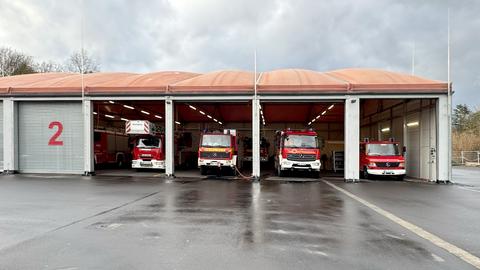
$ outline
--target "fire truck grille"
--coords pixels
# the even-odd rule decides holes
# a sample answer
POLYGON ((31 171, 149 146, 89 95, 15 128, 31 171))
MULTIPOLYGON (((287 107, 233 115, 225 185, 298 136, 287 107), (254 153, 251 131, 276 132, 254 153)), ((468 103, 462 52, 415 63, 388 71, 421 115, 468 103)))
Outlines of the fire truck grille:
POLYGON ((222 158, 222 159, 226 158, 230 158, 230 153, 226 152, 200 152, 200 158, 211 159, 222 158))
POLYGON ((375 163, 377 167, 389 168, 390 167, 397 167, 399 166, 399 162, 377 162, 375 163))
POLYGON ((302 162, 315 161, 316 159, 316 155, 314 154, 287 154, 287 160, 296 161, 304 161, 302 162))

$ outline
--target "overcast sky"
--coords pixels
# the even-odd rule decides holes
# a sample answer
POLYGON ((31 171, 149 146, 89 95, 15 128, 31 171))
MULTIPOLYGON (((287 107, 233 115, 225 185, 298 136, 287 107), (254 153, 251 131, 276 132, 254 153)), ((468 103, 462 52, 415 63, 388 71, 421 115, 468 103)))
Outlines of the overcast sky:
POLYGON ((452 59, 452 81, 456 92, 454 102, 480 106, 480 1, 474 0, 457 1, 387 0, 302 1, 294 0, 251 1, 213 0, 145 0, 141 1, 121 0, 85 0, 82 6, 81 0, 0 0, 0 46, 8 46, 33 56, 38 60, 63 62, 72 52, 80 50, 82 11, 84 19, 84 46, 99 61, 102 71, 150 72, 165 70, 177 70, 205 72, 223 69, 253 70, 253 51, 257 47, 258 71, 286 68, 302 68, 323 71, 351 67, 368 67, 408 73, 412 72, 412 54, 415 43, 415 75, 447 81, 447 11, 450 6, 452 59))

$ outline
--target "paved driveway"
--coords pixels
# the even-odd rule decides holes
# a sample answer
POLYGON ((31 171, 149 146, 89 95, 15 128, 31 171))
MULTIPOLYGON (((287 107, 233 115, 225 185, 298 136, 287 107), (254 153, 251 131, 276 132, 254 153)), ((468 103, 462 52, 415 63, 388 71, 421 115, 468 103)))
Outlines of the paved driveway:
POLYGON ((0 177, 0 269, 290 269, 475 269, 472 265, 381 215, 338 189, 342 189, 428 231, 475 256, 480 256, 480 203, 480 194, 454 185, 441 185, 391 181, 374 181, 357 184, 346 184, 337 179, 323 179, 317 182, 289 183, 278 181, 266 181, 259 184, 237 181, 178 179, 174 181, 156 177, 101 177, 16 175, 0 177))

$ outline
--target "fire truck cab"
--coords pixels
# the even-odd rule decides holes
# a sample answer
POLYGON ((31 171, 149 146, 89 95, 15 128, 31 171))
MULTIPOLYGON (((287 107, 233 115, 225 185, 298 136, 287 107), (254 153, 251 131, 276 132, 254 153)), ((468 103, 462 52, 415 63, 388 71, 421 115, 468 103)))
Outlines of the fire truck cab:
POLYGON ((163 134, 154 132, 156 128, 153 123, 143 120, 132 120, 126 122, 126 133, 131 136, 131 143, 133 147, 132 154, 132 168, 137 169, 149 168, 150 169, 165 169, 164 138, 163 134))
POLYGON ((209 169, 214 169, 218 170, 225 169, 230 169, 232 173, 235 173, 235 168, 237 164, 237 151, 236 130, 231 130, 227 129, 222 132, 221 131, 205 132, 201 134, 198 155, 198 166, 200 169, 202 175, 206 175, 209 169))
POLYGON ((319 176, 321 166, 320 157, 320 152, 317 134, 314 130, 289 130, 277 131, 275 141, 275 168, 277 176, 282 176, 285 171, 295 171, 293 170, 315 172, 319 176))
POLYGON ((398 142, 392 140, 386 141, 370 141, 367 139, 360 143, 360 171, 363 177, 367 179, 374 175, 379 176, 393 176, 402 181, 406 173, 405 166, 405 160, 403 155, 405 148, 400 154, 398 142))
POLYGON ((164 144, 163 134, 154 136, 150 135, 137 136, 133 141, 134 143, 133 151, 132 168, 139 169, 145 168, 160 169, 165 169, 165 165, 164 144))

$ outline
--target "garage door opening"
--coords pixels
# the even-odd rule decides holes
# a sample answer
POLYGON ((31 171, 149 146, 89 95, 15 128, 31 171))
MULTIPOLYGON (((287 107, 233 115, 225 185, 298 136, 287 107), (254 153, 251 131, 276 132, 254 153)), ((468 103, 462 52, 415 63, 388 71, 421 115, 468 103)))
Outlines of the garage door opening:
POLYGON ((403 179, 403 175, 411 178, 436 181, 436 150, 437 146, 436 133, 436 99, 366 99, 361 101, 361 115, 360 119, 361 125, 360 137, 362 141, 360 148, 360 165, 361 177, 371 179, 403 179))
POLYGON ((252 109, 251 102, 200 102, 175 102, 174 115, 174 136, 175 146, 174 150, 175 170, 176 177, 197 177, 201 178, 210 177, 219 177, 238 178, 242 175, 250 177, 251 173, 251 144, 247 143, 251 140, 252 128, 252 109))
POLYGON ((95 170, 97 174, 143 176, 153 176, 158 177, 163 176, 165 167, 164 163, 165 157, 164 126, 164 101, 138 101, 116 100, 93 101, 94 134, 93 135, 95 170))
POLYGON ((340 101, 296 102, 286 102, 264 101, 261 104, 261 137, 266 143, 267 149, 261 149, 261 153, 268 152, 268 159, 262 162, 262 176, 268 180, 282 180, 285 175, 290 179, 301 178, 315 179, 325 176, 336 176, 343 177, 344 163, 344 103, 340 101))

